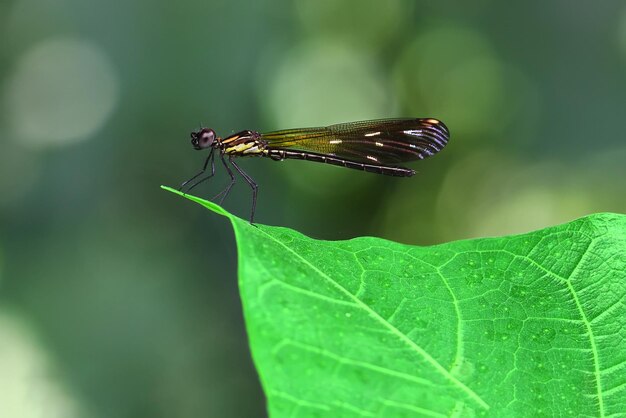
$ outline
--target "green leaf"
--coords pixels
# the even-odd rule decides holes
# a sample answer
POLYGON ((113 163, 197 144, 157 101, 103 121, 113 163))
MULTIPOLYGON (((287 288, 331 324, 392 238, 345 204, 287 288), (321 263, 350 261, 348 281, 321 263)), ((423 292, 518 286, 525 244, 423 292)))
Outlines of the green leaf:
POLYGON ((461 241, 428 247, 409 246, 367 236, 346 241, 318 241, 286 228, 249 224, 209 202, 190 196, 185 196, 232 220, 239 248, 239 283, 253 358, 258 369, 271 417, 395 417, 626 416, 626 215, 596 214, 565 224, 522 235, 461 241))

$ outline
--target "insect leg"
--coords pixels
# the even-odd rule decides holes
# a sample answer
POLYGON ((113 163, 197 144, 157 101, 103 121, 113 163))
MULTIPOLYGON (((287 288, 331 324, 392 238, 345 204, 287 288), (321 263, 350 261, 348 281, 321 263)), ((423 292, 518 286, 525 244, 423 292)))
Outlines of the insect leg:
POLYGON ((210 178, 215 174, 214 160, 214 149, 211 150, 207 158, 201 171, 180 185, 179 190, 180 191, 188 184, 195 179, 203 174, 206 170, 210 161, 211 163, 211 174, 203 179, 199 180, 186 190, 189 191, 196 186, 202 182, 210 178))
POLYGON ((236 181, 235 177, 232 171, 225 160, 223 154, 220 155, 221 160, 229 175, 231 179, 231 181, 225 189, 221 192, 214 196, 212 200, 215 200, 219 198, 218 204, 221 205, 224 200, 229 193, 236 181))
POLYGON ((234 162, 232 158, 230 158, 229 161, 242 176, 245 180, 250 186, 252 190, 252 209, 250 219, 250 223, 253 224, 254 217, 256 208, 256 204, 257 196, 258 186, 250 176, 246 173, 234 162))
POLYGON ((215 173, 214 154, 211 158, 211 174, 197 181, 188 188, 187 191, 190 191, 198 185, 204 181, 209 179, 215 175, 215 173))

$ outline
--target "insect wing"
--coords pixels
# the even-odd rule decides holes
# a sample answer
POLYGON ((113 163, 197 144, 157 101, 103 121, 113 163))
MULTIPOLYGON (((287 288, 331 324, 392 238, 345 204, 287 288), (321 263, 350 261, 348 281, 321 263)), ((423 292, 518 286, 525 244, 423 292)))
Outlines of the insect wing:
POLYGON ((266 141, 269 149, 279 149, 294 150, 332 156, 358 162, 374 164, 394 164, 422 159, 429 157, 440 151, 447 144, 449 137, 449 131, 443 123, 435 119, 426 118, 424 119, 390 119, 345 123, 325 127, 283 130, 262 134, 262 139, 266 141))

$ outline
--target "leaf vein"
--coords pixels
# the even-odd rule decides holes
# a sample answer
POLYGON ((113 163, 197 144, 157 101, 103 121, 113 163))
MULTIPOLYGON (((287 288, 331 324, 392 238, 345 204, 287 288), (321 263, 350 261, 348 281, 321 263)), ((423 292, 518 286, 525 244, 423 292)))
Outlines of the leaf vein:
POLYGON ((603 396, 601 376, 599 360, 599 355, 591 323, 588 319, 576 291, 573 286, 571 279, 576 276, 577 273, 581 266, 586 253, 591 250, 594 241, 592 240, 572 271, 569 278, 566 280, 567 286, 573 298, 586 329, 591 346, 592 357, 594 368, 594 375, 597 389, 596 394, 598 402, 600 417, 605 417, 603 396))
POLYGON ((420 346, 413 341, 382 317, 370 307, 357 298, 341 285, 291 248, 271 235, 261 229, 257 229, 270 239, 286 249, 289 252, 306 264, 314 271, 345 295, 350 298, 374 319, 393 334, 410 347, 446 379, 456 386, 483 409, 489 409, 489 405, 475 392, 455 377, 420 346))
POLYGON ((318 348, 312 345, 292 340, 284 340, 271 351, 275 354, 289 345, 330 358, 339 363, 368 369, 379 373, 388 375, 423 385, 431 387, 435 386, 432 382, 427 379, 422 378, 406 373, 370 363, 356 360, 334 353, 328 350, 318 348))

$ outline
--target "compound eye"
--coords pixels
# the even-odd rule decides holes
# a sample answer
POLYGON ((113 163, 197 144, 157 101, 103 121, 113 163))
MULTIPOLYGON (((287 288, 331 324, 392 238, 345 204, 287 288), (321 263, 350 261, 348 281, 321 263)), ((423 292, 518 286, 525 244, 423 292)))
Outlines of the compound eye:
POLYGON ((211 147, 215 139, 215 133, 214 131, 210 129, 205 129, 201 134, 199 139, 199 143, 200 147, 205 148, 211 147))

